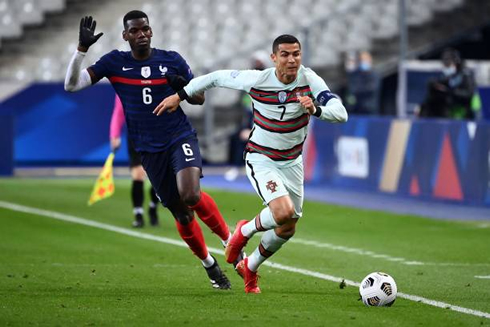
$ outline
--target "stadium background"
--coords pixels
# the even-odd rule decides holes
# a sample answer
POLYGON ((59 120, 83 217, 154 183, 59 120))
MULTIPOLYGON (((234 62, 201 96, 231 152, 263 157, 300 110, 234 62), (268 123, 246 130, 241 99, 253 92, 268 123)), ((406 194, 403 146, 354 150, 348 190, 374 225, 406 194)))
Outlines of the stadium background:
MULTIPOLYGON (((489 170, 490 70, 490 33, 489 2, 476 0, 348 1, 324 0, 292 1, 288 0, 253 1, 204 1, 144 1, 136 6, 148 12, 154 31, 153 46, 181 51, 197 75, 219 68, 249 68, 251 53, 260 50, 269 51, 270 42, 277 34, 286 32, 298 35, 303 43, 304 63, 320 73, 334 92, 342 92, 346 82, 343 59, 349 51, 370 50, 374 57, 374 68, 382 77, 379 114, 385 118, 352 116, 347 126, 333 127, 316 121, 306 148, 307 179, 311 183, 360 191, 370 191, 484 206, 490 206, 489 170), (476 122, 424 121, 413 117, 413 108, 424 100, 427 80, 441 71, 439 59, 442 49, 449 46, 458 49, 474 70, 483 107, 476 122)), ((135 7, 132 1, 1 0, 0 5, 1 39, 0 108, 2 131, 0 173, 4 175, 33 171, 33 167, 72 167, 101 166, 109 150, 108 130, 114 93, 109 85, 103 83, 77 94, 64 93, 62 83, 67 63, 76 46, 78 19, 87 13, 97 18, 98 29, 106 34, 89 50, 86 66, 112 48, 128 48, 120 36, 122 14, 135 7)), ((204 160, 213 165, 226 165, 229 136, 237 127, 240 111, 236 110, 239 93, 227 90, 213 90, 202 107, 187 107, 186 111, 199 132, 204 160)), ((115 160, 116 165, 124 166, 128 160, 126 151, 120 151, 115 160)))

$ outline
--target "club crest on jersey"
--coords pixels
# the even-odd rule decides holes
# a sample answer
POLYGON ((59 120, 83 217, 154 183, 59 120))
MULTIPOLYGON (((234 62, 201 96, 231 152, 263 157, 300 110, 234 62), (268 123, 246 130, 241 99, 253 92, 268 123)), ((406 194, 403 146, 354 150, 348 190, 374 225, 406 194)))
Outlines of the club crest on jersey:
POLYGON ((141 68, 141 75, 145 78, 147 78, 151 76, 151 70, 149 66, 145 66, 141 68))
POLYGON ((159 69, 161 73, 162 76, 165 76, 166 72, 167 74, 168 69, 165 65, 165 67, 162 67, 162 65, 159 65, 159 69))
POLYGON ((278 93, 278 98, 279 102, 284 103, 287 99, 287 93, 283 91, 282 91, 278 93))

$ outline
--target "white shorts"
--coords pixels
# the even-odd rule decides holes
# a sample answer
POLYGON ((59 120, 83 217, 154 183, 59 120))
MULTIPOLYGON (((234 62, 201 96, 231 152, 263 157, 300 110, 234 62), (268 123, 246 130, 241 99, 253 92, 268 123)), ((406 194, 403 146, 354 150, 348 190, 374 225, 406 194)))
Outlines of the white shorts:
POLYGON ((298 218, 302 216, 302 209, 304 197, 304 178, 303 163, 302 159, 296 160, 291 164, 277 163, 267 157, 260 154, 248 153, 246 157, 246 173, 251 183, 258 194, 266 205, 275 199, 285 195, 289 195, 294 205, 295 214, 293 218, 298 218))

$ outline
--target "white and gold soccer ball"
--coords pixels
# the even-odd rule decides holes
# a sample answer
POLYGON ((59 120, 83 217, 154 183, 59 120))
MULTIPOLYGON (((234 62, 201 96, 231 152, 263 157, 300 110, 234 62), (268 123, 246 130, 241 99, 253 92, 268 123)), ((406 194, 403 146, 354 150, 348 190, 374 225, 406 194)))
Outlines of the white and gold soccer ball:
POLYGON ((394 279, 389 275, 385 273, 381 272, 373 272, 365 277, 362 281, 359 290, 361 298, 363 302, 366 306, 391 306, 394 302, 397 296, 397 286, 394 279))

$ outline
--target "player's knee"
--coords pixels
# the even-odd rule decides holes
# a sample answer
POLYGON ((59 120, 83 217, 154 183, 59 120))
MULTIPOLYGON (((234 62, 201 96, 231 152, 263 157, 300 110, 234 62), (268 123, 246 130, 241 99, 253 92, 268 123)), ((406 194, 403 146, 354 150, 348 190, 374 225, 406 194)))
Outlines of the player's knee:
POLYGON ((200 198, 200 192, 198 192, 191 190, 187 190, 183 192, 182 191, 181 197, 183 202, 188 206, 194 206, 199 202, 200 198))
POLYGON ((177 214, 179 215, 174 215, 174 217, 181 225, 185 226, 189 224, 194 218, 193 215, 187 214, 177 214))
POLYGON ((142 166, 140 165, 141 166, 136 166, 131 168, 131 175, 133 180, 144 181, 146 176, 146 173, 142 166))
POLYGON ((277 208, 273 211, 273 214, 274 218, 279 225, 282 225, 287 223, 293 218, 294 214, 294 206, 291 202, 281 206, 277 208))
POLYGON ((288 239, 294 236, 295 232, 295 224, 293 223, 288 223, 278 227, 275 231, 277 236, 278 236, 284 239, 288 239))

